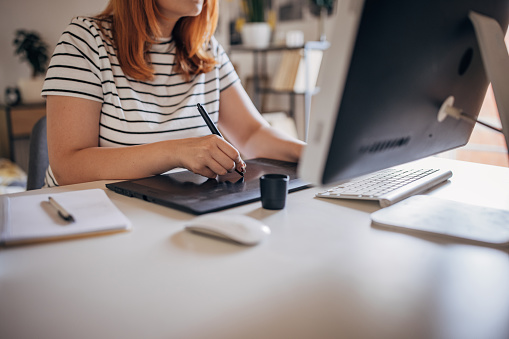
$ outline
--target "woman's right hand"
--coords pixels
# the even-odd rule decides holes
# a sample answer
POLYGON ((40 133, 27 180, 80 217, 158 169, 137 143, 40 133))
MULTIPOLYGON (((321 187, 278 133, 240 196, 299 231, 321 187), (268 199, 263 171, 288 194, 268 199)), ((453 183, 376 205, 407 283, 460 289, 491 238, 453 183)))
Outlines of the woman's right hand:
POLYGON ((202 137, 173 140, 179 144, 175 147, 177 158, 179 162, 179 166, 187 169, 194 173, 210 178, 214 178, 218 175, 224 175, 236 169, 243 174, 246 170, 246 164, 242 159, 238 150, 225 140, 217 135, 210 135, 202 137))

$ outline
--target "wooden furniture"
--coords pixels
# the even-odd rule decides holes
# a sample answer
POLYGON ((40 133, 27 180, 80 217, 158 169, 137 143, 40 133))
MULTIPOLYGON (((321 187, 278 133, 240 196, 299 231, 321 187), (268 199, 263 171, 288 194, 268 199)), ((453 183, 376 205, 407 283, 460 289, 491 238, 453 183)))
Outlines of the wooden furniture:
POLYGON ((302 50, 304 63, 305 61, 306 71, 310 68, 307 57, 310 50, 320 50, 324 51, 329 48, 330 43, 326 41, 310 41, 301 46, 292 47, 282 46, 270 46, 264 49, 248 47, 241 45, 232 45, 229 52, 238 53, 251 53, 253 56, 253 77, 254 93, 252 99, 256 107, 261 111, 261 96, 264 94, 277 94, 288 95, 290 100, 290 107, 288 112, 291 117, 295 118, 296 102, 297 96, 304 96, 304 140, 306 140, 311 108, 311 97, 319 91, 319 88, 309 88, 307 78, 309 72, 306 72, 306 81, 305 79, 306 88, 303 93, 299 93, 291 91, 280 91, 262 86, 261 79, 267 77, 267 54, 274 52, 281 52, 291 50, 302 50))
POLYGON ((44 102, 43 104, 26 105, 12 106, 14 107, 6 106, 1 107, 0 115, 0 128, 2 132, 2 137, 0 141, 0 156, 3 157, 8 158, 14 162, 16 162, 14 148, 14 144, 16 140, 24 139, 28 139, 35 123, 42 117, 46 115, 46 110, 44 102))
MULTIPOLYGON (((107 191, 108 196, 133 223, 133 231, 128 233, 12 248, 0 248, 0 338, 245 338, 364 338, 442 338, 455 339, 476 338, 509 339, 509 258, 507 250, 484 247, 437 237, 395 232, 370 226, 370 213, 380 209, 375 202, 320 199, 313 197, 322 188, 312 188, 289 194, 285 210, 275 211, 262 209, 260 201, 220 212, 224 214, 243 214, 265 222, 273 231, 264 243, 253 247, 245 247, 190 233, 183 228, 193 215, 107 191)), ((429 166, 453 170, 453 178, 428 194, 441 198, 500 208, 509 209, 509 169, 446 159, 430 158, 417 162, 419 166, 429 166)), ((21 193, 30 194, 104 188, 104 181, 21 193)))

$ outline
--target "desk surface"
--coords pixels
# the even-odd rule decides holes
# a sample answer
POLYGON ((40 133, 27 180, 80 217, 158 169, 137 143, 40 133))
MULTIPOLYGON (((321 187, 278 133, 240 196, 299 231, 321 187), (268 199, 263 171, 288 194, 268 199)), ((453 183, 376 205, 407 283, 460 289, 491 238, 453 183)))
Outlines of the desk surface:
MULTIPOLYGON (((369 214, 379 208, 376 203, 331 200, 314 198, 318 187, 290 194, 286 209, 279 211, 263 210, 259 202, 224 211, 225 214, 246 214, 267 223, 273 232, 266 242, 254 247, 244 247, 204 237, 183 231, 183 225, 192 215, 107 191, 108 195, 133 223, 133 232, 85 239, 35 245, 0 250, 0 338, 430 338, 509 338, 509 258, 508 251, 371 228, 369 214)), ((435 158, 421 160, 422 166, 436 166, 452 169, 454 175, 450 181, 429 193, 443 198, 509 209, 509 169, 435 158)), ((104 187, 105 181, 51 189, 59 191, 104 187)))

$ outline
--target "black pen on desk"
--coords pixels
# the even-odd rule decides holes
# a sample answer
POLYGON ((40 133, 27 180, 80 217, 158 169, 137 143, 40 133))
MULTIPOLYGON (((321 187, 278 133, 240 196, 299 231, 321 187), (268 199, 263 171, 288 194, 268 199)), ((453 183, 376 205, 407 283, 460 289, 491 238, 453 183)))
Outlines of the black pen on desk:
MULTIPOLYGON (((224 138, 223 137, 210 118, 208 114, 201 104, 197 102, 197 107, 199 112, 204 120, 212 133, 213 134, 217 135, 222 138, 224 138)), ((244 176, 244 174, 236 169, 235 170, 239 175, 244 176)))
POLYGON ((51 205, 57 210, 59 216, 66 221, 73 222, 75 221, 74 217, 59 204, 56 200, 51 197, 48 197, 48 200, 51 205))

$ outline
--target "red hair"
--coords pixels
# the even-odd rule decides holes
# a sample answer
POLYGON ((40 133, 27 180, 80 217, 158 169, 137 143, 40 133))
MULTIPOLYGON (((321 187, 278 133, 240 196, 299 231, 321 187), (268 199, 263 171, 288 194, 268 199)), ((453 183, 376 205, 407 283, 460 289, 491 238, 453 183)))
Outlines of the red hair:
MULTIPOLYGON (((112 28, 113 42, 117 50, 117 57, 124 74, 138 80, 151 80, 155 75, 147 52, 161 34, 158 18, 164 18, 158 9, 155 0, 110 0, 106 8, 98 17, 102 19, 112 19, 112 28)), ((216 59, 203 48, 209 43, 216 29, 218 16, 218 0, 204 0, 201 13, 194 17, 183 17, 178 20, 173 30, 172 35, 176 45, 175 71, 182 74, 188 82, 193 75, 209 72, 216 66, 216 59)))

